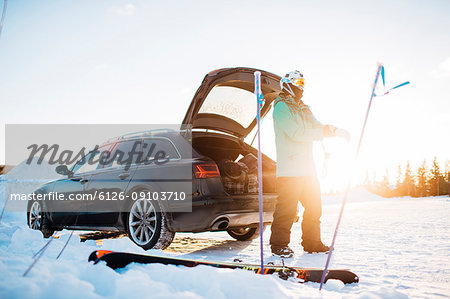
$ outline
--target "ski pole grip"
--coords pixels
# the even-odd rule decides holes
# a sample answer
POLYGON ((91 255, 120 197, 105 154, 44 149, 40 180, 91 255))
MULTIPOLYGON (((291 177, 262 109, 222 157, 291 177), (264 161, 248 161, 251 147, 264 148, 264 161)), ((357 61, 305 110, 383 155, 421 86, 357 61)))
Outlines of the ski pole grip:
POLYGON ((254 72, 255 80, 255 89, 254 93, 257 95, 258 99, 259 99, 262 94, 261 87, 261 73, 260 71, 256 71, 254 72))

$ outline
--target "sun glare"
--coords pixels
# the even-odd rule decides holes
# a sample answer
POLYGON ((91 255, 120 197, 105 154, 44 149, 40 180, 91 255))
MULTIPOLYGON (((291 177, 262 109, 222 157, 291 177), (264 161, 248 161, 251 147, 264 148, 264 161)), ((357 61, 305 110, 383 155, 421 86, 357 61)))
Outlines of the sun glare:
POLYGON ((321 183, 321 191, 324 193, 339 192, 344 190, 348 182, 352 169, 354 169, 352 156, 353 154, 353 150, 350 145, 341 139, 333 138, 329 138, 315 144, 314 147, 314 155, 318 177, 321 183))

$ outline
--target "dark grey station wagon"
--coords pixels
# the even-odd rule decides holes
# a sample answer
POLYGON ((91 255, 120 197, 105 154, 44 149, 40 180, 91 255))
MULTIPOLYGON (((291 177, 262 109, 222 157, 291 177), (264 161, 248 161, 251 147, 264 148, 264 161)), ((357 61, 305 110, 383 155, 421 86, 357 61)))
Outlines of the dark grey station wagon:
MULTIPOLYGON (((254 94, 254 69, 238 67, 215 70, 206 75, 191 103, 181 125, 189 127, 190 138, 186 137, 185 130, 162 130, 139 132, 118 137, 104 143, 98 151, 91 152, 69 169, 66 165, 57 167, 57 172, 65 177, 46 184, 36 190, 37 194, 54 193, 67 194, 96 194, 93 201, 29 201, 27 214, 28 224, 32 229, 41 230, 45 237, 51 236, 56 230, 69 229, 125 232, 133 242, 145 249, 156 248, 164 249, 170 245, 176 232, 226 231, 237 240, 247 240, 257 236, 259 219, 258 209, 257 176, 255 171, 256 149, 244 141, 245 137, 254 135, 256 124, 256 98, 254 94), (154 192, 173 191, 174 182, 181 179, 177 176, 188 169, 190 177, 189 211, 172 209, 167 201, 148 200, 145 195, 154 192), (92 156, 106 151, 113 156, 114 152, 130 152, 133 148, 146 157, 150 148, 165 153, 165 163, 138 163, 132 158, 126 166, 115 160, 106 163, 92 164, 86 163, 92 156), (99 194, 122 194, 122 200, 98 200, 99 194)), ((276 202, 275 177, 276 163, 263 154, 263 174, 264 224, 270 224, 276 202)), ((280 91, 279 85, 280 77, 261 70, 262 90, 265 96, 265 103, 261 112, 263 116, 267 114, 275 97, 280 91)))

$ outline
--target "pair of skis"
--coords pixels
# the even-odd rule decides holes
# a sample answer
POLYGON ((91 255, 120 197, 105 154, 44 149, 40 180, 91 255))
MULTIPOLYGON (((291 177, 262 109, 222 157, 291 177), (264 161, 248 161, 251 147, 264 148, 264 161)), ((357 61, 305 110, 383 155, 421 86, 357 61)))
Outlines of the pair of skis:
MULTIPOLYGON (((132 263, 147 264, 159 264, 180 266, 191 267, 195 267, 201 265, 214 267, 218 268, 237 269, 252 271, 257 274, 269 275, 276 274, 283 279, 295 278, 300 282, 320 282, 323 271, 323 269, 294 267, 271 265, 264 265, 263 271, 260 265, 239 263, 210 262, 176 258, 121 252, 116 252, 104 250, 98 250, 91 253, 88 260, 96 264, 102 261, 108 266, 113 269, 118 269, 123 268, 132 263)), ((334 279, 339 280, 346 284, 352 283, 356 283, 360 280, 355 273, 345 269, 337 269, 335 270, 329 270, 326 279, 334 279)))

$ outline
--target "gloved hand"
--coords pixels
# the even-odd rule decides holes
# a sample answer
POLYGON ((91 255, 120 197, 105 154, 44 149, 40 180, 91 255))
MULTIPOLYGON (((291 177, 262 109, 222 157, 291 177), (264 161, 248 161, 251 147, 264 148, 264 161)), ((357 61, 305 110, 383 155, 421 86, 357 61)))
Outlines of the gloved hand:
POLYGON ((337 129, 337 128, 331 125, 326 125, 323 127, 323 131, 324 137, 331 137, 335 136, 335 132, 337 129))
POLYGON ((335 130, 334 136, 345 139, 348 142, 350 142, 350 136, 349 132, 343 129, 338 128, 338 129, 335 130))

